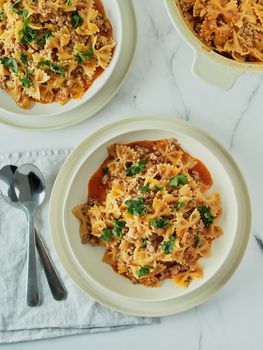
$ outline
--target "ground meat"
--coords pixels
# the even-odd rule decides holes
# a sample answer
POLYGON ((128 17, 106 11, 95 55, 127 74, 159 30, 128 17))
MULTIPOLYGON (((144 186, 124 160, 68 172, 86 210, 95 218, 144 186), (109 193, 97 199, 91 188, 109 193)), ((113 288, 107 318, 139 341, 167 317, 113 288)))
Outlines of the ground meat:
POLYGON ((109 175, 107 174, 105 174, 102 178, 101 180, 104 185, 106 185, 108 183, 109 179, 109 175))
POLYGON ((179 263, 175 262, 162 262, 162 266, 163 265, 167 267, 158 275, 158 279, 159 277, 161 281, 167 278, 172 278, 170 277, 174 276, 180 272, 185 272, 189 269, 188 265, 180 265, 179 263))
POLYGON ((94 22, 99 28, 101 32, 107 33, 112 31, 111 25, 108 20, 104 18, 102 14, 99 14, 95 20, 94 22))
POLYGON ((155 233, 151 233, 153 234, 149 237, 148 241, 146 250, 147 249, 150 253, 154 253, 157 249, 159 245, 163 240, 163 237, 162 237, 155 233))
POLYGON ((60 88, 56 94, 55 101, 63 105, 64 104, 67 102, 68 98, 68 89, 66 88, 60 88))
POLYGON ((102 245, 98 237, 96 237, 90 234, 86 234, 82 236, 81 239, 82 244, 86 244, 88 243, 94 246, 102 245))
POLYGON ((108 42, 108 38, 104 36, 99 36, 96 42, 95 48, 98 50, 102 47, 106 45, 108 42))

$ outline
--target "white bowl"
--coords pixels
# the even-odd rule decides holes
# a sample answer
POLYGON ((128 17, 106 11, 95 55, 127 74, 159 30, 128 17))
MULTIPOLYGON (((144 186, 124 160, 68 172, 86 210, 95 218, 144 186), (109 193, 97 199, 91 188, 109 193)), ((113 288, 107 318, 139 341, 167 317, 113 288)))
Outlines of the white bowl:
POLYGON ((59 115, 63 113, 69 112, 89 101, 103 88, 111 76, 119 60, 119 54, 122 48, 123 38, 123 19, 120 12, 119 0, 103 0, 103 4, 105 8, 106 13, 112 24, 115 41, 117 43, 112 60, 109 66, 94 82, 82 98, 78 100, 70 99, 66 104, 62 106, 57 103, 45 104, 37 103, 33 103, 32 107, 28 110, 21 109, 7 93, 0 88, 0 112, 10 114, 13 116, 26 116, 31 117, 36 116, 47 117, 59 115))
POLYGON ((198 77, 206 82, 224 89, 230 89, 234 84, 239 76, 246 73, 251 74, 263 74, 263 64, 256 63, 258 64, 241 63, 225 57, 207 48, 197 37, 188 26, 181 13, 181 12, 176 4, 176 0, 164 0, 170 19, 180 35, 189 45, 193 50, 195 55, 192 68, 193 73, 198 77))
POLYGON ((153 117, 142 117, 120 121, 104 128, 88 138, 74 150, 66 162, 58 176, 52 194, 50 212, 52 234, 55 246, 65 268, 78 285, 99 301, 108 305, 107 300, 101 301, 96 292, 94 297, 94 289, 97 289, 116 300, 125 300, 125 303, 130 302, 153 303, 180 299, 184 301, 205 291, 205 295, 209 294, 209 288, 218 289, 231 275, 242 257, 249 236, 251 219, 250 210, 250 203, 245 183, 231 156, 215 141, 208 135, 188 123, 177 120, 153 117), (81 244, 79 234, 79 223, 70 210, 76 205, 86 201, 87 182, 91 176, 100 165, 107 155, 107 146, 115 142, 124 143, 145 139, 150 140, 165 138, 175 136, 186 151, 203 161, 211 172, 214 182, 211 191, 219 191, 222 198, 223 215, 220 223, 224 231, 224 236, 216 240, 213 244, 213 253, 212 257, 200 260, 205 272, 203 279, 192 282, 188 289, 183 289, 170 280, 163 281, 159 288, 149 288, 139 285, 134 285, 127 279, 114 272, 110 266, 101 261, 105 248, 81 244))

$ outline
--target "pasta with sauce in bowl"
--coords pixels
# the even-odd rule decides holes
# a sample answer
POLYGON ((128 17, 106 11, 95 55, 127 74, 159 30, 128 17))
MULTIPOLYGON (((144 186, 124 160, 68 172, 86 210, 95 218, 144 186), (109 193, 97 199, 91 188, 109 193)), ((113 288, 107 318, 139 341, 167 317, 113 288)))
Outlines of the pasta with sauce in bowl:
POLYGON ((0 87, 10 94, 20 108, 29 109, 33 102, 48 103, 57 102, 63 106, 70 98, 80 99, 98 77, 108 66, 111 61, 115 45, 112 27, 100 0, 44 0, 0 0, 0 87))
POLYGON ((210 256, 212 241, 223 234, 218 222, 222 212, 219 193, 206 194, 212 185, 212 179, 208 170, 202 162, 184 151, 175 139, 163 139, 156 141, 140 141, 127 144, 114 144, 108 148, 109 153, 108 157, 89 181, 88 202, 77 206, 71 211, 79 219, 81 240, 83 244, 106 246, 106 250, 103 261, 111 265, 115 272, 130 279, 134 284, 141 284, 148 287, 157 287, 163 279, 171 279, 181 287, 188 287, 192 280, 202 278, 203 271, 198 259, 210 256))
POLYGON ((185 20, 192 30, 201 41, 207 47, 220 54, 239 62, 256 63, 263 63, 263 2, 260 0, 206 0, 175 0, 185 20))

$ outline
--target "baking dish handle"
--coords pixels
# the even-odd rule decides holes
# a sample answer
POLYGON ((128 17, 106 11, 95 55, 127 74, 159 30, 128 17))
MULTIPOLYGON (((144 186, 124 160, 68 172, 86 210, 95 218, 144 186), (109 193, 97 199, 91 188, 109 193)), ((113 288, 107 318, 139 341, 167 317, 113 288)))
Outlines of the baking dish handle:
POLYGON ((200 53, 196 53, 195 59, 192 68, 193 73, 202 80, 225 90, 231 89, 237 79, 243 72, 239 69, 235 67, 230 67, 214 60, 206 54, 200 53))

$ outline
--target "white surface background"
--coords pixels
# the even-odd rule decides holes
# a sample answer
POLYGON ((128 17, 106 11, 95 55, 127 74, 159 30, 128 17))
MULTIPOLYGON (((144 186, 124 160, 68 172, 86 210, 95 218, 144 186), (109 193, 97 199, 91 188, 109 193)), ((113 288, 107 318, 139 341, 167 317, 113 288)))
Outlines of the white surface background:
POLYGON ((207 85, 193 76, 190 69, 193 53, 181 40, 170 23, 163 4, 161 0, 134 0, 138 19, 139 45, 135 64, 129 77, 118 94, 107 107, 91 119, 79 125, 60 131, 44 133, 25 132, 0 126, 0 151, 5 151, 50 148, 74 147, 84 138, 98 128, 114 120, 136 114, 159 114, 179 116, 207 130, 230 150, 241 167, 249 186, 252 199, 254 217, 253 230, 248 250, 240 267, 234 276, 221 291, 207 303, 192 310, 175 316, 162 319, 160 324, 111 333, 75 337, 28 343, 9 345, 3 345, 1 349, 64 349, 109 349, 124 348, 128 350, 136 347, 158 349, 165 347, 183 350, 198 349, 208 350, 227 349, 262 349, 261 336, 263 313, 263 245, 259 245, 263 237, 263 232, 261 223, 263 190, 262 185, 263 159, 262 155, 263 143, 263 125, 262 78, 255 76, 242 76, 231 91, 226 92, 207 85))

